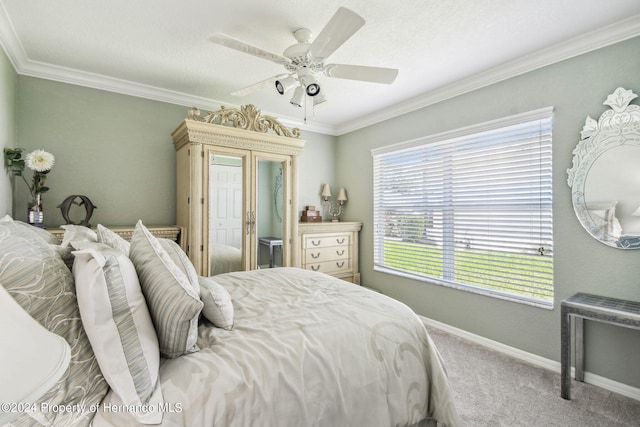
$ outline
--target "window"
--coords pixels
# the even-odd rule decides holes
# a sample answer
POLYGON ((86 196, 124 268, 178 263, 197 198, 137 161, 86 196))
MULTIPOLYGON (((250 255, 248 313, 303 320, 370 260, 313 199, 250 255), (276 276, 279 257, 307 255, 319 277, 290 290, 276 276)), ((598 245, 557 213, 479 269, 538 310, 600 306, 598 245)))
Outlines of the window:
POLYGON ((552 131, 552 107, 542 109, 446 133, 372 150, 374 185, 374 266, 376 270, 550 308, 553 302, 552 172, 551 155, 552 131))

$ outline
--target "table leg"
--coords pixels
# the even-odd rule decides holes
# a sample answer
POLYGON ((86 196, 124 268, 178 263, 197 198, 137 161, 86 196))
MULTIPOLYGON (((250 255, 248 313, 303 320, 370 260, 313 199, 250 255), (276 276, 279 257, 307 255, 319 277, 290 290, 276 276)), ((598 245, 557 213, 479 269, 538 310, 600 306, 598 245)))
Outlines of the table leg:
POLYGON ((570 368, 570 316, 566 307, 562 305, 561 310, 561 397, 570 401, 570 389, 571 385, 570 368))
POLYGON ((270 268, 273 268, 274 266, 274 254, 273 245, 271 244, 269 244, 269 254, 270 264, 270 268))
POLYGON ((584 382, 584 319, 579 316, 574 316, 575 330, 575 377, 576 381, 584 382))

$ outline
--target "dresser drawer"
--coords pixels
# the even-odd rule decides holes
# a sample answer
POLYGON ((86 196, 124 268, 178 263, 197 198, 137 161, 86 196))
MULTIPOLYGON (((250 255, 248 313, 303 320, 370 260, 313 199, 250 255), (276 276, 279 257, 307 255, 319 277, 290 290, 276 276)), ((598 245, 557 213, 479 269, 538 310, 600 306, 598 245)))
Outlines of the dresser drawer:
POLYGON ((310 248, 319 248, 335 246, 348 246, 351 244, 350 240, 351 234, 336 234, 334 235, 327 235, 305 236, 303 242, 303 248, 307 249, 310 248))
POLYGON ((346 259, 350 257, 349 248, 348 246, 334 246, 330 247, 308 248, 304 250, 303 262, 308 263, 315 263, 333 260, 339 260, 346 259))
POLYGON ((331 261, 321 262, 308 263, 304 265, 304 269, 316 271, 329 274, 333 274, 343 272, 347 272, 351 270, 351 259, 344 259, 342 260, 335 260, 331 261))

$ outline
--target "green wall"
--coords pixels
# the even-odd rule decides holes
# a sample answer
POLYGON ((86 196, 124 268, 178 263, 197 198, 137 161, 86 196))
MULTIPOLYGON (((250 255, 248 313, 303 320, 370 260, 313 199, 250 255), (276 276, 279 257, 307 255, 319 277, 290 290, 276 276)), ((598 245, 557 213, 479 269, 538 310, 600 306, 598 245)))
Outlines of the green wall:
MULTIPOLYGON (((640 301, 640 251, 626 251, 609 248, 590 237, 578 222, 572 208, 570 189, 567 184, 566 171, 572 165, 572 151, 577 143, 587 115, 597 118, 607 109, 602 104, 607 96, 619 85, 640 94, 640 39, 636 38, 625 42, 558 63, 354 132, 340 136, 337 147, 337 179, 351 191, 346 219, 363 221, 360 262, 363 283, 409 304, 417 313, 525 351, 558 361, 560 357, 560 300, 580 291, 640 301), (372 166, 371 149, 540 108, 554 105, 553 155, 554 205, 554 270, 555 310, 542 309, 373 271, 372 202, 372 166)), ((636 368, 640 347, 640 331, 587 322, 586 331, 586 367, 587 371, 636 387, 640 387, 640 370, 636 368)))
MULTIPOLYGON (((91 220, 92 225, 132 225, 139 219, 149 225, 171 224, 175 222, 175 155, 170 133, 186 115, 186 108, 132 97, 34 78, 20 76, 18 80, 18 113, 19 145, 27 150, 42 148, 54 154, 56 162, 46 181, 51 190, 44 197, 45 226, 54 227, 64 223, 58 206, 68 195, 86 195, 98 207, 91 220)), ((23 183, 18 186, 14 214, 17 219, 25 220, 29 193, 23 183)), ((84 209, 71 211, 71 216, 76 222, 84 218, 84 209)))
MULTIPOLYGON (((363 283, 407 303, 420 314, 549 359, 559 360, 559 301, 580 290, 640 301, 640 251, 615 250, 596 242, 581 227, 574 215, 565 175, 586 116, 598 117, 605 109, 601 102, 619 85, 640 93, 640 39, 634 39, 514 78, 336 138, 303 130, 303 137, 307 142, 299 163, 299 210, 308 205, 320 206, 321 185, 328 182, 334 190, 343 185, 348 191, 349 200, 342 219, 363 221, 360 261, 363 283), (554 310, 541 309, 375 272, 372 263, 372 165, 370 149, 543 107, 554 105, 554 249, 556 306, 554 310)), ((163 103, 24 76, 17 76, 4 54, 0 54, 0 145, 49 149, 56 157, 56 164, 47 181, 52 190, 45 197, 46 225, 53 227, 64 222, 57 206, 70 194, 86 194, 98 207, 91 222, 109 225, 130 225, 140 218, 150 225, 175 223, 175 156, 170 133, 186 115, 186 107, 163 103)), ((587 322, 587 371, 640 388, 640 372, 635 364, 640 350, 640 331, 587 322)), ((27 191, 22 182, 16 182, 16 200, 12 209, 6 205, 10 187, 4 174, 0 183, 0 213, 12 211, 17 220, 26 218, 27 191)))
MULTIPOLYGON (((87 195, 98 208, 91 219, 93 225, 131 225, 141 218, 146 225, 175 224, 175 152, 170 134, 186 116, 187 108, 180 106, 30 77, 20 76, 18 82, 17 122, 20 137, 18 145, 28 151, 39 148, 49 151, 56 157, 56 163, 47 180, 50 191, 44 196, 45 222, 46 227, 57 227, 64 222, 58 206, 68 195, 87 195)), ((332 179, 334 175, 335 138, 304 131, 302 137, 308 141, 301 159, 300 205, 318 203, 320 183, 332 179)), ((24 183, 16 182, 16 200, 12 214, 17 219, 26 220, 26 208, 29 194, 24 183)), ((84 209, 73 207, 70 218, 76 222, 84 218, 84 209)))
MULTIPOLYGON (((16 125, 15 110, 17 82, 17 75, 12 65, 2 49, 0 49, 0 151, 6 147, 15 147, 17 138, 16 125)), ((11 213, 12 199, 12 194, 11 179, 3 167, 0 177, 0 217, 11 213)))

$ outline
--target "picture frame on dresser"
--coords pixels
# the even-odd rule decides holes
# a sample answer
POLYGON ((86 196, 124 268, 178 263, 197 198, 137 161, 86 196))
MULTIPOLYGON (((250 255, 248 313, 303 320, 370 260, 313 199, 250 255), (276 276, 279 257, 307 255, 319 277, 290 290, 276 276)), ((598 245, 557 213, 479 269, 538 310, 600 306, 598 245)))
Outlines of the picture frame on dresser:
POLYGON ((359 256, 359 233, 362 227, 362 222, 300 222, 298 226, 299 256, 300 268, 325 273, 340 279, 360 285, 359 256))

